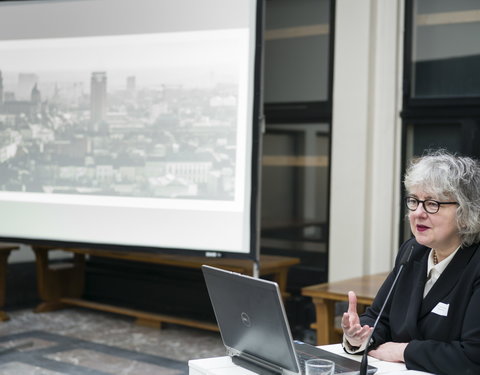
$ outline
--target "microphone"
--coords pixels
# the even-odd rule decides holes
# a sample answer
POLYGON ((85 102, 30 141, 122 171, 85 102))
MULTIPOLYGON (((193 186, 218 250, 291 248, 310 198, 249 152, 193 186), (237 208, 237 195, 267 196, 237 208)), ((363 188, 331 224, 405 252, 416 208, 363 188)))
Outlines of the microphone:
POLYGON ((362 356, 359 375, 367 375, 368 358, 368 347, 370 346, 373 334, 374 334, 378 321, 379 321, 385 307, 400 275, 403 270, 404 266, 409 262, 413 252, 414 245, 412 245, 409 252, 405 252, 400 265, 399 269, 387 295, 379 313, 374 323, 373 328, 367 340, 367 345, 362 356))

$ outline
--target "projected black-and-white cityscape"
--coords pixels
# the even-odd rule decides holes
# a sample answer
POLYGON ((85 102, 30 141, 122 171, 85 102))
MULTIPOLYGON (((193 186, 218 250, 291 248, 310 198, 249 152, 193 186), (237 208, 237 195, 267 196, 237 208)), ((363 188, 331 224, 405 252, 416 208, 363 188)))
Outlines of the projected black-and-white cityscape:
POLYGON ((234 198, 238 110, 239 75, 235 54, 229 51, 228 37, 221 41, 191 40, 184 36, 175 40, 155 37, 145 40, 129 37, 106 37, 97 45, 94 38, 75 39, 42 43, 0 43, 0 190, 4 191, 116 196, 230 200, 234 198))

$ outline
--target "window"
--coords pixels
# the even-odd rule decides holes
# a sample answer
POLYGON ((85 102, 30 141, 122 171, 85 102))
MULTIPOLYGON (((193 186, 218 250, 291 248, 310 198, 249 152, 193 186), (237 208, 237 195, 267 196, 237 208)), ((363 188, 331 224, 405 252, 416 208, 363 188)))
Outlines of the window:
POLYGON ((331 111, 332 23, 333 8, 329 0, 266 0, 265 62, 264 86, 266 129, 263 139, 261 249, 262 253, 299 257, 302 264, 292 268, 289 277, 289 289, 293 289, 327 280, 328 248, 328 221, 331 111))
MULTIPOLYGON (((403 127, 403 171, 412 157, 421 155, 428 149, 444 148, 449 151, 480 158, 480 77, 478 70, 480 59, 480 2, 472 0, 406 0, 406 9, 404 80, 404 96, 402 113, 403 127)), ((402 241, 411 236, 406 219, 402 224, 400 240, 402 241)), ((406 210, 402 207, 404 216, 406 210)))
POLYGON ((412 47, 411 86, 410 97, 415 98, 429 98, 476 97, 480 96, 480 76, 477 71, 480 64, 480 7, 479 1, 465 0, 450 1, 446 0, 418 0, 413 2, 412 17, 412 47))

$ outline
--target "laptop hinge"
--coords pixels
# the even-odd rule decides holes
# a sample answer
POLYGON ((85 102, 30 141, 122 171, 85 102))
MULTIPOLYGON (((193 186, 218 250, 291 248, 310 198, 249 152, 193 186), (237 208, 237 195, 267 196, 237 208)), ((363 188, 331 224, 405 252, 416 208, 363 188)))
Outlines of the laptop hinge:
POLYGON ((237 365, 247 369, 257 374, 262 375, 282 375, 282 368, 278 367, 259 361, 249 356, 241 355, 235 355, 231 357, 233 363, 237 365))

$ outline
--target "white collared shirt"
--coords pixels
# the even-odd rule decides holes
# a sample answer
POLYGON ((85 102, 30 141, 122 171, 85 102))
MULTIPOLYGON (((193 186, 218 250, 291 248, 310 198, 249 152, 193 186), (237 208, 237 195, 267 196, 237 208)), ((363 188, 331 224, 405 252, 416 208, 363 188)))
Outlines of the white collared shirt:
POLYGON ((427 281, 425 285, 424 292, 423 296, 425 297, 438 279, 443 272, 449 264, 461 246, 459 246, 455 251, 446 258, 439 262, 438 264, 434 265, 433 256, 433 249, 431 249, 429 254, 427 268, 427 281))

